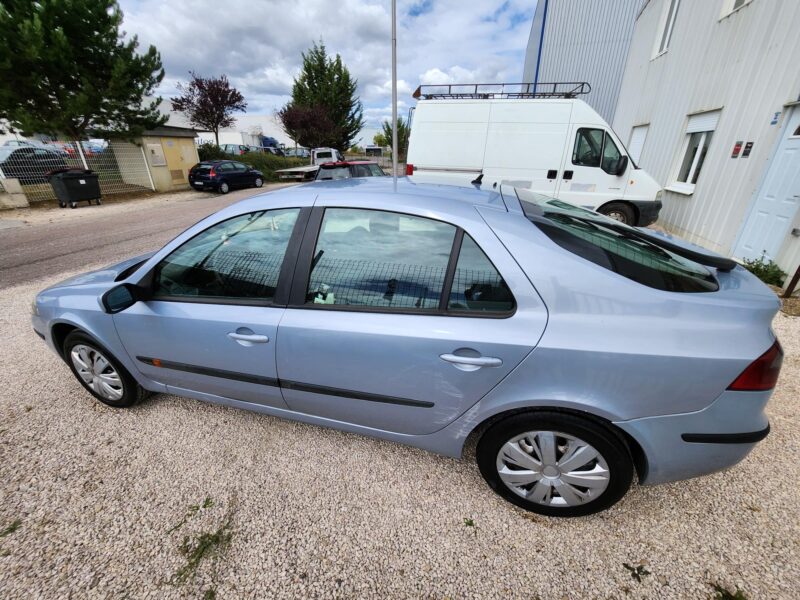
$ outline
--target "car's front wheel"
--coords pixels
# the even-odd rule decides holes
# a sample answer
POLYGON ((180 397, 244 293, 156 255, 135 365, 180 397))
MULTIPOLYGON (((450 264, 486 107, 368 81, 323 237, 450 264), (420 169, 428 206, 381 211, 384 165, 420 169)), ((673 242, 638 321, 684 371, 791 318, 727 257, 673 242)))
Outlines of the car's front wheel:
POLYGON ((487 482, 496 492, 507 500, 530 511, 545 515, 565 517, 587 515, 607 509, 621 499, 630 487, 633 476, 633 464, 630 452, 621 436, 602 424, 567 413, 544 412, 517 413, 492 425, 482 436, 477 446, 477 459, 480 470, 487 482))
POLYGON ((133 378, 130 374, 110 353, 91 337, 79 331, 73 331, 65 339, 63 349, 65 359, 78 381, 97 399, 110 406, 120 408, 129 407, 146 397, 147 393, 133 378))
POLYGON ((257 177, 254 182, 254 186, 257 188, 261 188, 263 185, 263 179, 259 177, 257 177))
POLYGON ((229 184, 228 183, 223 181, 219 183, 218 190, 221 194, 227 194, 230 190, 229 184))

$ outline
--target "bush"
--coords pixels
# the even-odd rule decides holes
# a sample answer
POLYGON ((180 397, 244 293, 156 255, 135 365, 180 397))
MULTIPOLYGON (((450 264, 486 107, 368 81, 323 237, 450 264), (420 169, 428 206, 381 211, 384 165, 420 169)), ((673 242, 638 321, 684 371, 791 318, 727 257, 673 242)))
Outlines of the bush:
POLYGON ((292 157, 284 157, 263 153, 248 153, 243 155, 234 157, 227 156, 224 158, 232 158, 261 171, 264 176, 265 181, 278 181, 278 176, 274 173, 277 170, 301 166, 307 166, 309 163, 307 159, 292 157))
POLYGON ((766 260, 764 256, 753 260, 743 259, 743 266, 765 283, 779 287, 782 286, 784 280, 787 274, 772 260, 766 260))
POLYGON ((200 161, 219 160, 229 158, 227 154, 218 146, 212 142, 203 142, 198 147, 198 154, 200 161))

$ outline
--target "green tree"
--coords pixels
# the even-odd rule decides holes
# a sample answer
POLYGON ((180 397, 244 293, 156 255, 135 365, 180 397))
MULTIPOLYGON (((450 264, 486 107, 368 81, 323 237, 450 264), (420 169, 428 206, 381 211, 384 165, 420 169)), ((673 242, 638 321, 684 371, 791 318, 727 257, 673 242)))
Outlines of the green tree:
POLYGON ((321 42, 302 54, 303 62, 300 74, 294 81, 291 100, 278 114, 287 133, 299 144, 307 147, 330 146, 343 150, 350 147, 364 125, 362 104, 356 94, 358 81, 352 77, 338 54, 333 59, 327 55, 325 45, 321 42), (314 119, 320 119, 320 127, 314 127, 314 119))
MULTIPOLYGON (((402 117, 398 117, 397 121, 398 141, 398 161, 402 162, 406 158, 410 131, 408 124, 402 117)), ((385 147, 391 147, 393 134, 391 122, 386 119, 382 124, 382 130, 373 136, 373 142, 377 145, 385 147)))
POLYGON ((143 54, 137 53, 138 43, 136 35, 126 41, 120 31, 123 15, 115 0, 0 0, 0 117, 8 120, 11 126, 25 134, 40 133, 81 138, 90 130, 120 133, 132 135, 167 122, 158 110, 160 97, 143 104, 143 98, 150 95, 163 78, 164 74, 159 53, 153 45, 143 54))

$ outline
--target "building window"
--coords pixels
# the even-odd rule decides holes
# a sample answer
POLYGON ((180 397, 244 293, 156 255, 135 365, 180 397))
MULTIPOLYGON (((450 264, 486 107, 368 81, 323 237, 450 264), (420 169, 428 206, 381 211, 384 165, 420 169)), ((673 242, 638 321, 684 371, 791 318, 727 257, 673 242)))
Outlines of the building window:
POLYGON ((639 125, 632 128, 631 134, 628 146, 628 154, 633 161, 638 164, 640 160, 641 155, 649 129, 649 124, 639 125))
POLYGON ((720 19, 725 17, 736 11, 749 3, 753 0, 725 0, 723 4, 722 13, 721 11, 720 19))
POLYGON ((665 0, 665 10, 661 18, 659 33, 657 39, 657 43, 654 54, 654 58, 662 54, 668 50, 674 27, 678 11, 680 0, 665 0))
POLYGON ((680 156, 680 160, 674 182, 669 189, 686 194, 693 194, 694 188, 704 164, 719 117, 721 111, 711 111, 690 116, 685 139, 680 156))

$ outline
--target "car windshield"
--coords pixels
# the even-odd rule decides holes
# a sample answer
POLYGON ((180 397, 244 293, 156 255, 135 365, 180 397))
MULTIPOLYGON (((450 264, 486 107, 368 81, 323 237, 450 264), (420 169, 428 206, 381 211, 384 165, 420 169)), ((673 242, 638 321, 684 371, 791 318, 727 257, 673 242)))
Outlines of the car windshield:
POLYGON ((645 239, 645 235, 630 227, 596 213, 559 200, 524 190, 517 189, 516 193, 525 215, 554 242, 563 248, 583 258, 641 284, 657 289, 674 292, 712 292, 718 290, 718 284, 712 272, 704 266, 645 239))
POLYGON ((351 177, 350 169, 346 166, 340 166, 331 168, 321 167, 317 179, 320 180, 331 180, 346 179, 351 177))

